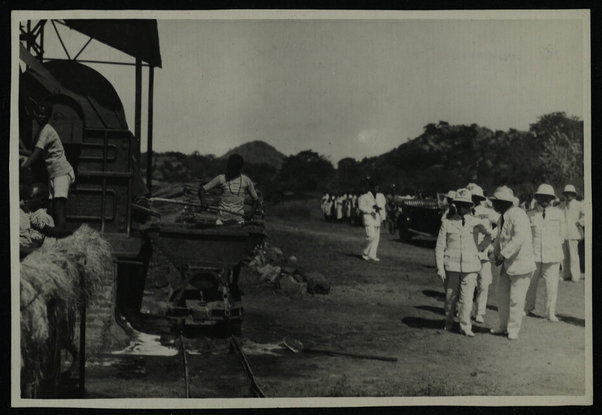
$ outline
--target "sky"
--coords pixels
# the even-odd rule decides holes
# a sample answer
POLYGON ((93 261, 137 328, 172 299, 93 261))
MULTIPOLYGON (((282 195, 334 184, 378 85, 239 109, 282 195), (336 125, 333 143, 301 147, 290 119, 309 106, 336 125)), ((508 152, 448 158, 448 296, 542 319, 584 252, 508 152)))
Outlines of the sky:
MULTIPOLYGON (((153 147, 155 151, 174 151, 221 155, 236 146, 254 140, 263 140, 287 155, 310 149, 325 155, 335 163, 343 157, 361 158, 382 154, 421 134, 425 125, 443 120, 453 124, 477 124, 496 130, 518 129, 525 130, 543 114, 560 111, 583 118, 584 76, 583 21, 575 19, 517 20, 339 20, 158 20, 158 28, 163 67, 155 70, 153 147)), ((129 126, 133 131, 134 103, 134 71, 132 67, 91 65, 112 82, 123 102, 129 126)), ((81 55, 80 59, 111 59, 131 62, 132 58, 94 40, 81 55)), ((88 40, 85 36, 59 25, 58 29, 70 51, 77 51, 88 40)), ((46 30, 46 57, 65 57, 50 25, 46 30)), ((146 116, 144 112, 142 135, 146 136, 146 116)), ((143 95, 146 99, 146 74, 144 70, 143 95)))

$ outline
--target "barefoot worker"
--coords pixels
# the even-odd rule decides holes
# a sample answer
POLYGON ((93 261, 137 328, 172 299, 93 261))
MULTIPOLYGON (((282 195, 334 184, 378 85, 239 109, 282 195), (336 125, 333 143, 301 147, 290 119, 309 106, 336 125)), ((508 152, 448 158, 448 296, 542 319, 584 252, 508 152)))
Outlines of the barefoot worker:
POLYGON ((377 252, 380 236, 381 223, 386 219, 386 200, 383 194, 378 192, 379 187, 375 180, 366 176, 365 181, 367 192, 361 195, 358 200, 358 207, 363 217, 363 223, 366 233, 366 244, 362 254, 362 258, 367 261, 371 260, 377 262, 381 260, 377 257, 377 252))
POLYGON ((202 207, 207 208, 206 192, 216 187, 221 188, 221 194, 218 207, 220 208, 216 224, 219 225, 233 223, 240 224, 244 223, 244 219, 251 219, 259 205, 259 200, 252 181, 248 176, 242 174, 243 158, 238 154, 232 154, 227 161, 226 173, 217 176, 206 184, 200 187, 198 193, 200 201, 202 207), (253 207, 249 215, 244 216, 244 203, 246 194, 253 199, 253 207))
POLYGON ((49 122, 53 111, 53 107, 51 103, 41 103, 35 111, 35 117, 40 128, 34 150, 30 157, 24 160, 22 164, 22 168, 29 169, 41 156, 44 159, 48 176, 48 190, 50 203, 51 213, 55 226, 48 230, 47 235, 55 237, 65 237, 73 233, 66 228, 66 205, 70 186, 74 183, 75 179, 74 171, 71 165, 67 160, 61 140, 56 130, 49 122))
POLYGON ((444 284, 445 288, 445 311, 446 317, 445 330, 451 331, 457 304, 460 323, 460 333, 470 337, 474 336, 470 320, 477 275, 481 268, 481 262, 478 255, 479 251, 475 241, 475 232, 483 233, 486 237, 490 237, 490 233, 480 220, 470 214, 473 203, 469 189, 457 189, 453 201, 456 209, 443 218, 439 232, 435 251, 437 274, 444 284))
POLYGON ((526 294, 535 266, 532 245, 532 237, 531 228, 528 216, 521 208, 514 206, 514 198, 513 191, 505 185, 497 188, 491 199, 495 210, 501 215, 497 225, 499 230, 494 245, 493 259, 496 265, 502 265, 497 285, 497 296, 499 323, 497 328, 490 330, 492 334, 507 334, 508 339, 517 340, 521 325, 526 294))
POLYGON ((533 237, 533 247, 536 269, 530 283, 526 299, 525 312, 529 314, 535 310, 535 306, 537 291, 537 286, 540 278, 545 279, 545 317, 552 322, 558 322, 555 312, 559 280, 560 264, 563 259, 563 245, 566 232, 565 216, 561 210, 550 205, 556 197, 552 186, 548 184, 543 184, 538 187, 535 197, 537 201, 537 207, 527 213, 530 220, 533 237))

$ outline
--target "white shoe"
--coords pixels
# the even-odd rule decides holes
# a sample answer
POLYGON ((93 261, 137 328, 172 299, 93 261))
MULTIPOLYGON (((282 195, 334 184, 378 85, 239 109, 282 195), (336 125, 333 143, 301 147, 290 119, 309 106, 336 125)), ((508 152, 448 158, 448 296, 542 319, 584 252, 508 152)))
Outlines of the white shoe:
POLYGON ((369 257, 363 254, 362 255, 362 259, 366 261, 369 261, 370 259, 369 257))
POLYGON ((478 315, 475 317, 475 321, 479 323, 484 323, 484 319, 482 315, 478 315))
POLYGON ((558 322, 560 321, 556 316, 552 316, 547 319, 551 322, 558 322))
POLYGON ((472 330, 467 331, 461 330, 461 332, 460 333, 464 335, 469 337, 473 337, 475 336, 474 332, 470 331, 472 330))
POLYGON ((372 258, 369 258, 373 261, 376 262, 380 262, 380 259, 376 257, 372 258))
POLYGON ((518 334, 513 333, 509 333, 507 337, 510 340, 517 340, 518 338, 518 334))

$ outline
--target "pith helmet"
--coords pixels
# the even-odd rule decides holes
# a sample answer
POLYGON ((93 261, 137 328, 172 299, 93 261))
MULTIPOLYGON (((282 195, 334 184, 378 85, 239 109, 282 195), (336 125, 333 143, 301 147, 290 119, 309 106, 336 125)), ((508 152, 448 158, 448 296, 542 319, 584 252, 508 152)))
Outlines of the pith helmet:
POLYGON ((452 190, 449 190, 447 194, 446 193, 446 198, 453 199, 454 199, 456 195, 456 191, 452 190))
POLYGON ((482 199, 485 199, 484 193, 482 188, 478 185, 474 183, 470 183, 467 187, 467 189, 471 192, 472 196, 476 196, 482 199))
POLYGON ((453 198, 453 202, 461 202, 471 204, 473 204, 471 196, 473 195, 471 193, 468 189, 464 188, 460 188, 462 189, 458 189, 455 193, 455 197, 453 198))
POLYGON ((494 199, 508 202, 513 203, 514 195, 512 189, 506 186, 501 186, 497 188, 496 189, 491 199, 494 199))
POLYGON ((569 184, 564 187, 563 193, 576 193, 576 189, 575 188, 572 184, 569 184))
POLYGON ((540 184, 535 194, 536 195, 541 195, 550 196, 554 198, 556 197, 554 190, 552 186, 548 184, 540 184))

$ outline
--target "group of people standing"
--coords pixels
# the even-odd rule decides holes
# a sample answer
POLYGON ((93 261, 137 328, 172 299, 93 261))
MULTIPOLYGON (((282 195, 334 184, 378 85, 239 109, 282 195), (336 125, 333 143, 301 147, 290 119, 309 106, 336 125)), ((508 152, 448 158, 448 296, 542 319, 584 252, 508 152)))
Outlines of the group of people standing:
POLYGON ((535 202, 530 210, 519 207, 512 190, 506 186, 498 187, 490 198, 486 198, 481 187, 473 183, 464 188, 448 192, 449 208, 443 216, 435 251, 437 274, 445 286, 445 330, 451 330, 457 313, 462 334, 473 337, 471 317, 483 324, 487 301, 488 288, 492 281, 492 270, 499 274, 496 290, 499 321, 497 327, 491 329, 492 334, 503 334, 513 341, 518 338, 523 316, 534 313, 539 278, 545 279, 545 317, 552 322, 558 322, 555 311, 561 267, 564 279, 578 282, 581 277, 577 245, 584 236, 584 212, 583 203, 576 200, 576 191, 574 185, 567 185, 563 190, 564 201, 557 206, 552 206, 553 201, 557 199, 553 187, 548 184, 540 184, 535 195, 535 202))
POLYGON ((361 219, 361 215, 358 204, 359 195, 350 193, 346 194, 333 194, 325 193, 321 199, 321 208, 325 221, 330 222, 334 222, 347 223, 357 225, 361 219))

